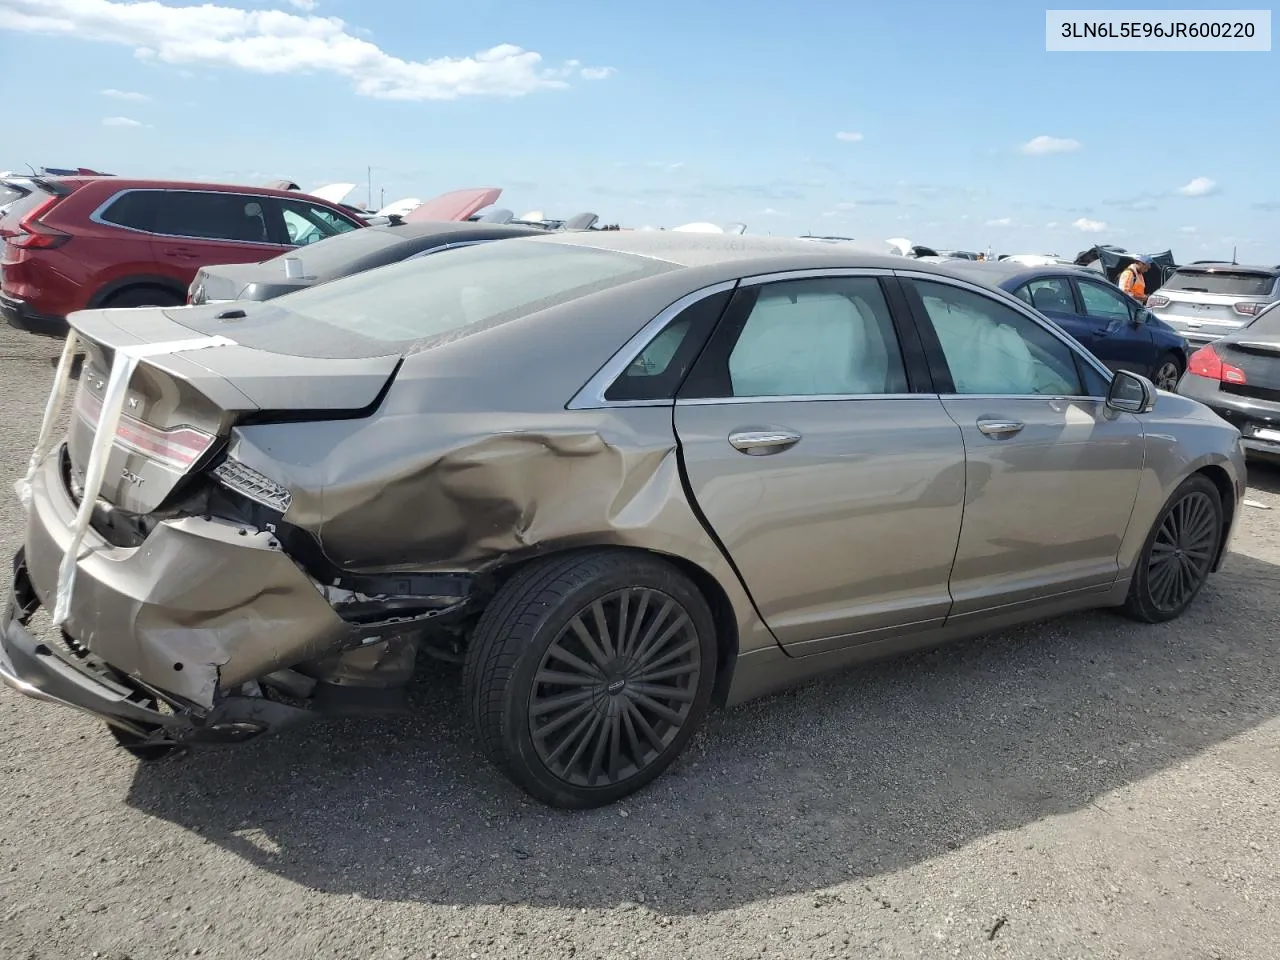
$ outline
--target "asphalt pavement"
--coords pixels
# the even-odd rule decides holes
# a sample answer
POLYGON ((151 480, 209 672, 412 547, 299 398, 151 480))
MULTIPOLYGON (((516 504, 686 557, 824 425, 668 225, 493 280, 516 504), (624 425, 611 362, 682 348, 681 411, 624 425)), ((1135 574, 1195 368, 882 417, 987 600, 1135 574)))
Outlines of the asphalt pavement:
MULTIPOLYGON (((1275 959, 1280 928, 1280 472, 1255 466, 1232 556, 1183 620, 1141 627, 1104 612, 1071 617, 852 671, 714 716, 681 762, 651 788, 616 807, 584 813, 557 813, 528 800, 482 761, 470 739, 455 671, 443 670, 416 686, 411 719, 347 721, 145 767, 119 748, 96 720, 0 690, 0 957, 10 960, 210 958, 304 960, 414 960, 468 958, 800 958, 817 957, 1275 959)), ((22 539, 23 518, 11 485, 24 472, 51 382, 58 345, 0 328, 0 548, 6 560, 22 539)))

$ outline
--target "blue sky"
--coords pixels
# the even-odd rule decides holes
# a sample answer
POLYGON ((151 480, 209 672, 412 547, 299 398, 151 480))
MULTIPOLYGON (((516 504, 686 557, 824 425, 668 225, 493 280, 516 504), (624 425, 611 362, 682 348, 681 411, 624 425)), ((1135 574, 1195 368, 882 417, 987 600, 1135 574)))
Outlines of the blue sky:
POLYGON ((1044 7, 1023 2, 968 4, 705 3, 472 0, 217 0, 203 6, 176 1, 0 0, 0 57, 10 91, 8 132, 0 145, 0 170, 41 164, 95 167, 120 174, 255 182, 285 176, 309 188, 337 180, 365 182, 365 166, 373 166, 374 198, 426 197, 465 185, 503 186, 502 206, 565 215, 588 209, 628 226, 744 221, 751 232, 835 234, 1017 252, 1073 253, 1097 241, 1151 251, 1171 247, 1180 260, 1229 255, 1236 244, 1242 260, 1280 261, 1280 182, 1272 165, 1280 139, 1271 104, 1280 86, 1280 60, 1272 53, 1046 53, 1044 7))

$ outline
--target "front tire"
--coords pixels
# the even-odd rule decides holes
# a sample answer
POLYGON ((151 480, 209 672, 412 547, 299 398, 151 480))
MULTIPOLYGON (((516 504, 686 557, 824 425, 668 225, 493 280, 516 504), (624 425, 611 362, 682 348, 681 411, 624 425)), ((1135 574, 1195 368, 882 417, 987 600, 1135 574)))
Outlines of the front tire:
POLYGON ((1138 560, 1123 613, 1132 619, 1148 623, 1166 622, 1179 616, 1190 606, 1206 581, 1224 535, 1224 518, 1220 492, 1211 480, 1201 475, 1192 475, 1179 485, 1158 515, 1138 560))
POLYGON ((486 757, 530 795, 552 806, 578 809, 607 805, 635 792, 660 775, 682 751, 709 708, 716 664, 715 624, 706 601, 694 585, 669 563, 652 556, 614 550, 580 552, 532 562, 502 587, 481 616, 467 650, 464 681, 479 743, 486 757))
POLYGON ((1182 366, 1175 354, 1166 352, 1154 366, 1151 378, 1156 388, 1170 392, 1175 392, 1183 374, 1182 366))

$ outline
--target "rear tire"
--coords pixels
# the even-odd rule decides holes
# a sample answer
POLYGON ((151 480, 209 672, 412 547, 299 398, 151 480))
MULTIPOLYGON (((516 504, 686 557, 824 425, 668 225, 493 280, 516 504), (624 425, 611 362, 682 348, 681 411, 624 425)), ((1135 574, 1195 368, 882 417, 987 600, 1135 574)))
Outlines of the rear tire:
POLYGON ((185 299, 162 287, 147 287, 141 286, 127 288, 106 299, 101 306, 109 309, 156 306, 162 307, 183 305, 185 299))
POLYGON ((1127 599, 1121 611, 1127 617, 1144 623, 1159 623, 1177 618, 1190 606, 1206 581, 1221 544, 1224 531, 1224 519, 1220 493, 1212 481, 1201 475, 1192 475, 1179 485, 1156 518, 1136 565, 1127 599))
POLYGON ((713 616, 700 591, 673 566, 655 557, 618 550, 591 550, 542 559, 522 569, 498 591, 479 620, 467 650, 464 681, 479 744, 486 757, 528 794, 552 806, 579 809, 607 805, 635 792, 660 775, 684 748, 709 708, 717 660, 713 616))

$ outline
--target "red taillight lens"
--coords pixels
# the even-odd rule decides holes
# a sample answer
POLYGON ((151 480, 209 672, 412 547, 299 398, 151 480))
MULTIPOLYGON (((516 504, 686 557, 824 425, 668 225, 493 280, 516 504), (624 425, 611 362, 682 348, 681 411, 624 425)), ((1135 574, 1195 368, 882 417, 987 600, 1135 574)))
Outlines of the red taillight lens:
POLYGON ((1245 384, 1247 379, 1243 370, 1231 364, 1224 362, 1210 344, 1194 352, 1189 360, 1188 372, 1194 375, 1217 381, 1235 384, 1245 384))
POLYGON ((1245 316, 1254 316, 1264 308, 1267 304, 1255 302, 1238 302, 1233 305, 1233 310, 1238 314, 1245 316))
POLYGON ((62 232, 50 228, 38 222, 40 217, 45 215, 63 199, 63 195, 55 195, 48 198, 19 221, 17 232, 6 237, 6 242, 13 246, 26 249, 51 249, 61 246, 69 240, 70 236, 62 232))
MULTIPOLYGON (((187 471, 213 446, 216 437, 188 426, 179 426, 164 430, 123 414, 116 432, 115 443, 132 452, 180 471, 187 471)), ((100 421, 101 401, 82 386, 78 391, 75 411, 89 423, 95 425, 100 421)))
POLYGON ((1171 302, 1167 296, 1158 294, 1152 294, 1147 298, 1146 305, 1150 308, 1158 308, 1166 306, 1171 302))

